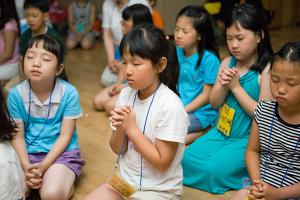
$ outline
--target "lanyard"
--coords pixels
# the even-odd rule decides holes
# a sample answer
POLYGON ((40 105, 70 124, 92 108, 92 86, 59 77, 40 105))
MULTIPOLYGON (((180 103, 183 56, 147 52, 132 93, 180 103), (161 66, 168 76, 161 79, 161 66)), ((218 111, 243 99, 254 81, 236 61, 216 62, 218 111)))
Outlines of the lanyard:
MULTIPOLYGON (((153 103, 154 98, 159 87, 160 87, 160 83, 154 93, 149 106, 147 112, 144 124, 142 134, 143 132, 143 136, 145 134, 145 130, 148 118, 149 113, 153 103)), ((119 151, 116 164, 115 167, 116 170, 118 167, 118 163, 119 165, 120 158, 122 154, 122 151, 124 147, 124 145, 128 138, 127 137, 126 135, 119 151)), ((142 186, 142 179, 143 171, 142 164, 143 158, 141 154, 141 158, 140 173, 140 177, 139 190, 141 190, 142 186)), ((134 107, 136 100, 136 98, 138 94, 138 92, 136 92, 133 102, 133 107, 134 107)))
MULTIPOLYGON (((266 156, 266 161, 263 162, 264 166, 263 173, 263 177, 265 174, 265 172, 267 167, 267 163, 269 155, 270 145, 272 137, 273 123, 274 125, 275 112, 277 111, 275 111, 272 117, 272 118, 269 134, 269 138, 267 147, 266 156)), ((281 181, 280 186, 281 188, 283 183, 283 182, 291 166, 292 161, 293 159, 293 155, 294 155, 299 144, 300 139, 300 135, 299 135, 297 140, 292 154, 291 153, 291 157, 289 161, 288 166, 286 169, 281 181)), ((277 105, 276 107, 278 108, 277 105)))
MULTIPOLYGON (((25 132, 25 139, 27 143, 27 148, 33 144, 44 130, 48 121, 50 113, 51 105, 52 96, 56 83, 56 78, 54 81, 54 85, 51 91, 48 106, 48 108, 46 120, 43 127, 38 133, 39 134, 34 135, 34 138, 30 141, 26 135, 26 131, 25 132)), ((29 100, 28 111, 28 115, 27 119, 26 126, 25 130, 27 130, 29 129, 30 118, 31 106, 31 86, 29 82, 30 87, 29 88, 29 100)), ((33 136, 33 133, 32 134, 33 136)))

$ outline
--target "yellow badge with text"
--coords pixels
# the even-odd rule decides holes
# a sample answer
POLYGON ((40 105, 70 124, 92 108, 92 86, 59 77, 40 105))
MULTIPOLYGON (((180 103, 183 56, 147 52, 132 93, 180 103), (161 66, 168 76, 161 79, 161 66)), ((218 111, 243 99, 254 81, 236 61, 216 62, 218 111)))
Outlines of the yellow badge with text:
POLYGON ((232 124, 235 111, 233 108, 231 108, 225 104, 224 104, 221 109, 220 111, 220 115, 217 127, 219 131, 220 131, 227 136, 229 137, 232 124))

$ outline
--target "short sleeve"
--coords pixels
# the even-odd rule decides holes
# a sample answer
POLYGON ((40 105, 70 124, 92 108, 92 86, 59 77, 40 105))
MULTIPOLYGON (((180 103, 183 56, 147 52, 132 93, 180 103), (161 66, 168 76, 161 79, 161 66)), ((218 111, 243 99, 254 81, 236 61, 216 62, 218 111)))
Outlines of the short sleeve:
POLYGON ((220 65, 220 61, 217 56, 213 55, 215 54, 210 53, 206 58, 204 61, 205 72, 204 77, 204 83, 209 85, 213 85, 215 82, 218 72, 220 65))
POLYGON ((157 134, 156 138, 162 140, 176 142, 181 143, 185 143, 185 139, 188 129, 188 117, 186 113, 183 108, 181 109, 175 106, 173 107, 175 108, 163 109, 159 114, 159 118, 157 122, 156 129, 157 134))
POLYGON ((64 117, 64 119, 76 119, 82 116, 82 111, 79 100, 79 94, 76 89, 72 86, 68 86, 69 88, 69 94, 67 98, 66 108, 63 115, 64 117))
POLYGON ((22 102, 20 100, 21 96, 19 95, 16 87, 9 92, 7 99, 7 104, 9 113, 12 118, 16 121, 23 121, 21 109, 22 102))
POLYGON ((17 31, 18 33, 18 26, 15 20, 13 20, 9 21, 8 23, 6 23, 3 31, 17 31))
POLYGON ((110 23, 112 16, 114 7, 113 2, 112 2, 109 0, 105 0, 103 4, 102 12, 103 14, 102 13, 103 18, 102 25, 103 28, 110 28, 110 23))
POLYGON ((261 113, 264 102, 265 101, 259 101, 259 103, 257 105, 256 109, 254 111, 254 119, 257 123, 257 125, 260 120, 261 114, 261 113))

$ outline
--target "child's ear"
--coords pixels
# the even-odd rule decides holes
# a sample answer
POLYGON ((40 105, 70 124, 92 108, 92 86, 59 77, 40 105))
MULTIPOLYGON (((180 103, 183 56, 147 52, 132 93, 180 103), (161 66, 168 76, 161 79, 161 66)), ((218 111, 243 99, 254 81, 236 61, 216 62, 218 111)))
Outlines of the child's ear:
POLYGON ((257 43, 260 43, 263 39, 265 35, 264 36, 264 31, 263 30, 259 30, 261 31, 257 32, 257 43))
POLYGON ((158 69, 158 73, 160 73, 166 68, 167 64, 167 58, 166 57, 162 57, 159 62, 158 69))
POLYGON ((59 76, 62 72, 64 68, 64 65, 62 64, 61 63, 58 67, 56 74, 56 76, 59 76))
POLYGON ((44 14, 43 12, 44 21, 47 22, 49 18, 49 14, 50 13, 46 12, 44 14))

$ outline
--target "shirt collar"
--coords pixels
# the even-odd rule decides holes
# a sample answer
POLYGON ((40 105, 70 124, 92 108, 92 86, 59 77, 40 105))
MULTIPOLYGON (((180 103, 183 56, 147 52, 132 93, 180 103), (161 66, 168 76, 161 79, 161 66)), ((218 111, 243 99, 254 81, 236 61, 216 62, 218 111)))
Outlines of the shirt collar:
POLYGON ((199 56, 198 52, 196 52, 190 56, 186 57, 188 56, 185 56, 184 51, 182 48, 177 47, 177 50, 179 63, 183 62, 187 62, 191 65, 195 66, 197 64, 199 57, 199 56))

